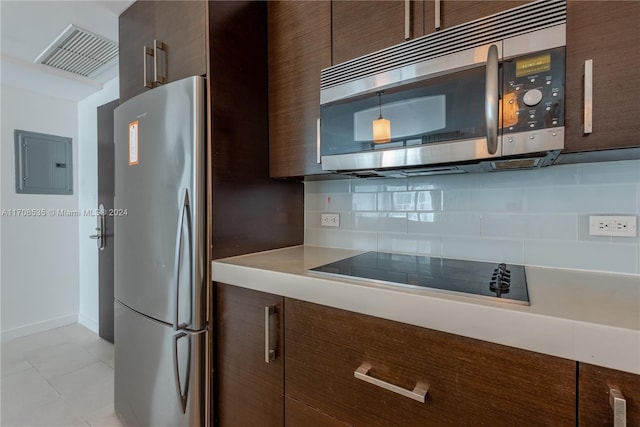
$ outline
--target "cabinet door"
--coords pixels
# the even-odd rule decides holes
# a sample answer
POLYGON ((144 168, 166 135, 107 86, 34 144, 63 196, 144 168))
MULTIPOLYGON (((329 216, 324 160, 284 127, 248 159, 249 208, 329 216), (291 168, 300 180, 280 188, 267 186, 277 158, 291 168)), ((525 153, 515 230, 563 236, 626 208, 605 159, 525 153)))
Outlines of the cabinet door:
POLYGON ((637 26, 640 21, 640 1, 569 1, 568 6, 566 75, 565 152, 575 152, 640 146, 638 135, 638 120, 640 116, 640 56, 639 52, 640 40, 640 31, 637 26), (584 63, 588 59, 593 59, 593 126, 591 134, 583 135, 584 63))
POLYGON ((422 328, 299 301, 286 299, 286 396, 304 403, 348 424, 359 426, 413 426, 506 425, 568 426, 575 425, 576 409, 576 362, 422 328), (420 383, 428 385, 427 401, 421 402, 398 393, 398 387, 410 392, 420 383), (355 372, 366 364, 370 366, 366 382, 355 377, 355 372), (396 392, 390 391, 382 382, 396 387, 396 392))
POLYGON ((218 425, 238 427, 248 426, 282 426, 284 421, 284 386, 283 369, 284 351, 282 330, 283 312, 283 298, 278 296, 223 284, 217 284, 217 313, 215 317, 217 324, 217 368, 214 374, 217 387, 216 393, 218 401, 217 413, 218 425), (275 350, 275 360, 265 362, 266 330, 265 307, 273 307, 274 311, 269 317, 271 348, 275 350))
POLYGON ((121 103, 147 90, 144 84, 143 70, 145 58, 143 50, 144 46, 152 47, 155 33, 155 2, 137 1, 122 13, 119 18, 119 97, 121 103))
POLYGON ((156 24, 155 38, 163 43, 166 48, 166 76, 168 82, 174 81, 196 75, 205 75, 207 71, 206 64, 207 53, 206 48, 206 5, 204 1, 156 1, 156 24))
MULTIPOLYGON (((332 1, 332 39, 333 65, 392 46, 406 40, 405 1, 363 1, 359 0, 347 1, 332 1)), ((410 15, 409 38, 419 37, 424 34, 423 21, 424 13, 422 1, 411 1, 410 6, 410 15)))
POLYGON ((485 0, 481 1, 475 0, 427 0, 425 6, 425 33, 431 33, 435 31, 435 17, 436 3, 439 3, 440 13, 440 29, 448 28, 494 14, 528 3, 533 0, 485 0))
POLYGON ((612 388, 621 392, 626 402, 626 417, 627 427, 640 427, 640 376, 629 373, 614 370, 586 364, 579 363, 579 382, 578 425, 582 427, 595 426, 613 426, 613 411, 609 402, 609 395, 612 388))
POLYGON ((327 1, 269 1, 268 6, 268 17, 269 99, 269 122, 270 176, 275 177, 295 177, 323 173, 321 166, 317 162, 317 125, 320 114, 320 70, 331 65, 331 3, 327 1))

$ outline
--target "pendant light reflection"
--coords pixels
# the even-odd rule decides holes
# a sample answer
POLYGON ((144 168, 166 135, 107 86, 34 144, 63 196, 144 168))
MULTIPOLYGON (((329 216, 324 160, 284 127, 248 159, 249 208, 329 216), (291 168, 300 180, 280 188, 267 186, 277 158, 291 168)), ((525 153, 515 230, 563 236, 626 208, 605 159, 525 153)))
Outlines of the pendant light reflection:
POLYGON ((373 142, 376 144, 387 143, 391 141, 391 137, 390 120, 383 118, 381 110, 381 96, 385 92, 381 91, 377 93, 379 100, 379 108, 380 112, 378 120, 372 120, 373 132, 373 142))

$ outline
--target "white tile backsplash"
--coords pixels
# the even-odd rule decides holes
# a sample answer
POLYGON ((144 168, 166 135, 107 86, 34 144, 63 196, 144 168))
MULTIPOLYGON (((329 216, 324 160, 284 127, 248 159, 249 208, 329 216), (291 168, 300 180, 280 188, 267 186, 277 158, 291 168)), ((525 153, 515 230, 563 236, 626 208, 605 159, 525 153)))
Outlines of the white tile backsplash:
POLYGON ((420 212, 418 213, 410 213, 408 217, 408 231, 410 234, 419 233, 442 235, 457 235, 480 236, 481 230, 481 215, 469 213, 430 213, 420 212))
POLYGON ((637 184, 621 183, 623 184, 612 183, 607 185, 579 185, 567 187, 543 188, 530 188, 525 190, 525 210, 529 212, 590 212, 615 213, 637 213, 637 184))
POLYGON ((525 257, 527 264, 555 267, 567 267, 586 270, 615 271, 621 273, 638 273, 638 244, 622 244, 568 241, 540 240, 525 241, 525 257))
POLYGON ((535 170, 477 174, 431 176, 396 179, 349 179, 305 182, 305 243, 310 245, 421 254, 568 268, 631 273, 640 273, 640 236, 632 239, 588 236, 588 216, 598 214, 625 214, 638 215, 640 208, 640 160, 555 166, 535 170), (339 230, 319 226, 321 212, 339 212, 341 221, 339 230))

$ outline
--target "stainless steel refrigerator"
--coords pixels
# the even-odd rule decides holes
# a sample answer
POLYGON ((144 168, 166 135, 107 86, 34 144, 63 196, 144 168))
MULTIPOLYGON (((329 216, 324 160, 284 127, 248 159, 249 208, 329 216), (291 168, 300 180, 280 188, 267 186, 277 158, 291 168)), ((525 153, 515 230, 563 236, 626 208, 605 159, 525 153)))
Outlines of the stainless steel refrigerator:
POLYGON ((206 378, 205 368, 207 340, 205 266, 205 162, 204 158, 205 124, 205 86, 203 77, 195 76, 155 88, 125 102, 115 110, 115 209, 112 213, 115 219, 115 409, 122 422, 128 426, 201 426, 204 422, 206 378))

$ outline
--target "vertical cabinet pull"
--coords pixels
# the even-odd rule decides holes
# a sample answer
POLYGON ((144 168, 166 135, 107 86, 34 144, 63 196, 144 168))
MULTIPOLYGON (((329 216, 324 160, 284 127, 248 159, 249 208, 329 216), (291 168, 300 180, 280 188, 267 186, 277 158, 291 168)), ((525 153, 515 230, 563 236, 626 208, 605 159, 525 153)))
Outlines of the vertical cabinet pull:
POLYGON ((425 402, 429 387, 426 383, 418 382, 413 390, 408 390, 399 386, 380 380, 369 375, 369 372, 372 367, 369 363, 363 363, 354 373, 354 377, 358 379, 387 390, 401 395, 417 401, 423 403, 425 402))
POLYGON ((266 363, 269 363, 275 360, 277 356, 276 352, 275 337, 276 335, 273 329, 273 323, 271 322, 271 318, 276 312, 276 306, 265 306, 264 309, 264 323, 265 327, 264 332, 265 337, 264 340, 265 345, 264 350, 264 358, 266 363))
POLYGON ((154 39, 154 56, 154 82, 164 84, 168 82, 167 73, 167 56, 166 45, 162 42, 154 39), (160 50, 163 54, 162 73, 159 71, 160 69, 158 62, 159 54, 160 50))
POLYGON ((317 119, 316 138, 316 148, 317 152, 316 161, 319 165, 321 162, 321 119, 319 118, 317 119))
MULTIPOLYGON (((154 83, 153 79, 148 79, 148 71, 147 62, 149 57, 154 58, 154 51, 151 47, 143 46, 143 83, 145 87, 150 88, 154 88, 154 83)), ((155 64, 155 58, 154 61, 155 64)))
POLYGON ((585 134, 591 134, 593 130, 593 59, 585 60, 584 67, 584 101, 583 132, 585 134))
POLYGON ((153 48, 143 46, 143 64, 144 86, 148 88, 154 88, 159 83, 163 84, 168 82, 167 71, 167 56, 166 45, 158 40, 154 40, 154 44, 153 48), (153 63, 153 77, 149 79, 149 72, 147 64, 150 57, 153 63), (163 62, 159 64, 160 51, 163 55, 163 62))
POLYGON ((441 28, 441 0, 435 0, 434 7, 434 15, 435 19, 434 26, 437 31, 441 28))
POLYGON ((404 39, 408 41, 411 37, 411 0, 405 0, 405 18, 404 39))
POLYGON ((626 401, 620 391, 616 389, 610 389, 609 398, 610 404, 613 411, 614 420, 613 427, 626 427, 626 401))

